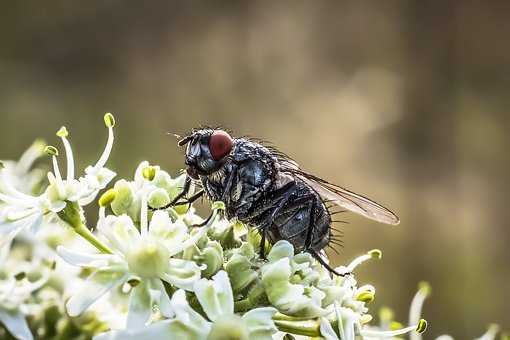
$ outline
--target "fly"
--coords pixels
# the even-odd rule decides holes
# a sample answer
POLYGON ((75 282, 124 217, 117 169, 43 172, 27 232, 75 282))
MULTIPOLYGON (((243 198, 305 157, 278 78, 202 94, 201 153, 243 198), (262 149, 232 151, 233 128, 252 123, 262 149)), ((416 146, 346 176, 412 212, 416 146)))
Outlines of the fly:
POLYGON ((328 204, 334 205, 379 222, 394 225, 399 224, 399 218, 390 210, 368 198, 329 182, 302 170, 297 163, 288 156, 264 142, 253 138, 244 137, 234 138, 224 130, 205 128, 194 130, 178 142, 178 146, 186 146, 185 157, 187 176, 183 190, 166 206, 158 209, 165 209, 171 206, 191 203, 205 194, 209 200, 225 202, 227 219, 235 218, 242 222, 256 227, 261 232, 260 257, 265 259, 264 246, 267 237, 271 243, 284 239, 291 243, 297 252, 307 251, 332 273, 343 276, 347 273, 339 273, 329 266, 320 255, 323 248, 335 241, 332 231, 332 213, 328 204), (189 197, 186 197, 193 181, 199 181, 203 189, 189 197))

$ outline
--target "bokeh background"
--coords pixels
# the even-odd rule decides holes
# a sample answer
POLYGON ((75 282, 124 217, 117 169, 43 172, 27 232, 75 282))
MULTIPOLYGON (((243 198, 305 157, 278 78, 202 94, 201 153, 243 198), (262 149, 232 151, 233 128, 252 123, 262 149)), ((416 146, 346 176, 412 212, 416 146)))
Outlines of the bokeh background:
POLYGON ((376 306, 393 306, 398 319, 406 322, 409 303, 420 280, 429 280, 434 290, 423 311, 430 322, 430 336, 447 332, 462 340, 481 334, 490 321, 510 328, 509 306, 510 244, 508 196, 510 192, 509 168, 510 88, 509 2, 412 1, 334 2, 306 1, 253 1, 241 2, 157 1, 145 2, 110 0, 99 2, 53 1, 49 2, 17 1, 0 3, 0 157, 15 158, 38 136, 57 144, 54 132, 63 124, 68 127, 81 167, 97 158, 106 138, 101 115, 110 110, 118 119, 116 144, 110 166, 128 177, 143 158, 176 172, 183 166, 182 155, 167 132, 183 133, 201 124, 224 125, 239 133, 269 139, 300 162, 303 168, 380 201, 397 211, 403 222, 397 227, 388 227, 350 215, 344 217, 351 223, 343 227, 345 246, 332 260, 337 264, 344 263, 356 255, 373 248, 383 249, 383 261, 360 268, 359 281, 373 283, 378 289, 376 306))

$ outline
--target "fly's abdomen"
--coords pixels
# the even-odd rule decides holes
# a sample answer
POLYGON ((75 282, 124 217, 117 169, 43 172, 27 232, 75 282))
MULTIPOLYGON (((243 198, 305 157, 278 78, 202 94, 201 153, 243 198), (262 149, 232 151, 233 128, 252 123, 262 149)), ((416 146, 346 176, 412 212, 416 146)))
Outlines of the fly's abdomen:
POLYGON ((281 210, 274 219, 271 225, 268 229, 269 237, 273 243, 279 240, 284 239, 292 243, 297 253, 306 249, 306 242, 309 231, 311 234, 310 248, 318 251, 324 248, 329 242, 331 220, 330 216, 319 195, 301 183, 297 183, 298 188, 294 188, 295 192, 292 198, 281 210))

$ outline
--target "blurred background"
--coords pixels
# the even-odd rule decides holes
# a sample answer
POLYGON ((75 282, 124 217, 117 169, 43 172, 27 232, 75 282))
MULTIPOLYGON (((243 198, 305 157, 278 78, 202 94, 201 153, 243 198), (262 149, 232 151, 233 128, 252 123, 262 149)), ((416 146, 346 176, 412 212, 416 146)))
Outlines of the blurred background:
POLYGON ((50 2, 13 1, 0 4, 0 158, 16 158, 38 136, 55 145, 55 131, 66 124, 81 167, 97 159, 106 139, 102 113, 111 111, 117 116, 116 141, 110 167, 129 177, 140 160, 146 159, 176 173, 183 165, 182 153, 167 132, 184 133, 202 124, 223 125, 237 132, 270 140, 301 163, 304 169, 377 200, 398 212, 402 221, 398 227, 385 226, 351 215, 342 216, 351 223, 343 227, 345 246, 333 259, 334 264, 346 263, 355 256, 375 247, 383 250, 383 260, 363 266, 358 275, 360 283, 372 283, 379 289, 374 308, 386 305, 394 308, 398 320, 406 321, 410 301, 420 280, 430 281, 434 291, 425 305, 424 315, 430 322, 430 337, 447 332, 461 340, 482 334, 487 324, 494 321, 509 329, 510 215, 506 196, 510 193, 510 140, 506 134, 510 126, 510 87, 509 2, 412 1, 334 2, 307 1, 247 2, 150 1, 142 2, 112 0, 97 2, 54 1, 50 2))

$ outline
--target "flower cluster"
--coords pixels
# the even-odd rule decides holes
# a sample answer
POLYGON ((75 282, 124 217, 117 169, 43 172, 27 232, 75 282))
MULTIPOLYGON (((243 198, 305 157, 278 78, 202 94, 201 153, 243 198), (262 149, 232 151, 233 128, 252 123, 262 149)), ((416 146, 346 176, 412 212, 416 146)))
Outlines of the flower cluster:
MULTIPOLYGON (((0 175, 0 338, 31 339, 161 339, 178 338, 201 339, 269 339, 316 338, 348 340, 394 338, 408 334, 412 340, 420 339, 428 324, 420 317, 423 301, 430 291, 428 285, 422 284, 411 304, 410 318, 407 327, 395 321, 389 309, 381 311, 379 325, 373 325, 369 307, 375 296, 375 287, 369 284, 358 285, 355 275, 357 267, 366 261, 382 258, 381 250, 372 250, 336 270, 353 273, 345 277, 333 276, 307 253, 296 254, 292 245, 284 240, 267 247, 267 260, 259 259, 260 236, 256 229, 223 218, 224 203, 212 202, 210 216, 203 220, 191 205, 180 205, 160 210, 148 209, 164 207, 178 195, 184 184, 185 174, 174 177, 157 166, 143 162, 137 167, 132 180, 120 179, 107 189, 115 174, 105 166, 113 145, 114 117, 107 113, 104 118, 109 135, 105 149, 97 162, 85 169, 83 176, 76 178, 73 155, 65 127, 56 132, 63 144, 67 160, 67 171, 64 179, 59 168, 57 148, 37 142, 16 162, 4 160, 0 175), (47 182, 41 170, 31 169, 32 163, 45 153, 52 157, 53 171, 47 173, 47 182), (97 199, 99 209, 97 222, 92 225, 85 220, 84 207, 97 199)), ((491 327, 483 339, 493 339, 498 329, 491 327)))

